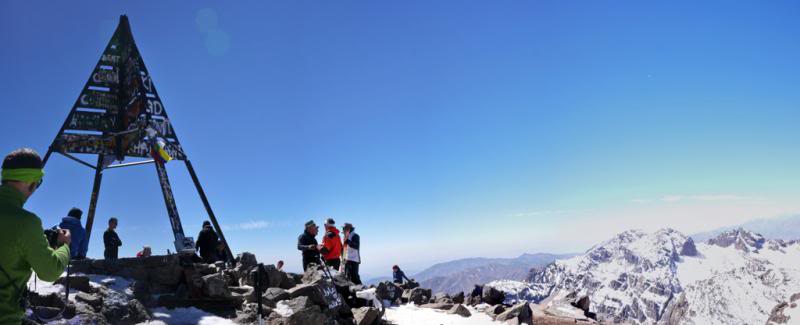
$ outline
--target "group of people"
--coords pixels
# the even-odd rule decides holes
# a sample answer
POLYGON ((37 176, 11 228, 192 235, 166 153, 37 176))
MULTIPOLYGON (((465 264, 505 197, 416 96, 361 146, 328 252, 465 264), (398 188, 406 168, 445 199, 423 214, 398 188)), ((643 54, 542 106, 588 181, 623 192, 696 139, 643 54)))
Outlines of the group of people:
MULTIPOLYGON (((71 242, 69 245, 71 259, 85 259, 88 249, 88 235, 84 227, 81 222, 83 211, 78 208, 72 208, 61 221, 58 226, 59 229, 66 230, 71 234, 71 242)), ((104 234, 104 243, 105 247, 104 256, 107 259, 117 259, 118 255, 118 249, 122 243, 115 231, 117 224, 117 218, 109 218, 108 227, 104 234)))
POLYGON ((312 219, 306 222, 304 232, 299 236, 298 240, 297 249, 302 252, 302 265, 305 272, 311 263, 317 264, 324 263, 325 266, 344 273, 349 280, 356 284, 362 284, 359 274, 359 266, 361 262, 360 255, 360 237, 355 231, 355 227, 349 223, 345 223, 342 228, 344 241, 340 236, 340 232, 332 218, 328 218, 324 225, 325 229, 325 233, 322 239, 322 244, 319 244, 316 238, 319 232, 319 228, 312 219))
MULTIPOLYGON (((4 158, 2 165, 2 176, 0 186, 0 324, 18 324, 23 321, 27 283, 34 271, 43 281, 54 281, 60 277, 72 259, 86 259, 88 247, 88 234, 81 222, 83 212, 77 208, 71 209, 61 221, 55 233, 57 237, 52 245, 44 235, 41 218, 23 208, 24 204, 42 185, 44 175, 43 160, 33 149, 24 148, 13 151, 4 158)), ((362 284, 359 274, 360 256, 360 238, 352 224, 346 222, 340 232, 333 219, 328 218, 324 224, 325 232, 320 245, 316 238, 320 230, 313 220, 306 222, 304 233, 299 236, 297 247, 301 252, 304 272, 312 263, 322 264, 344 273, 353 283, 362 284)), ((196 241, 196 248, 203 262, 210 263, 219 261, 230 262, 224 242, 220 240, 209 221, 205 221, 196 241)), ((118 224, 117 218, 110 218, 103 236, 105 260, 117 260, 122 242, 116 231, 118 224)), ((146 246, 136 256, 146 257, 153 253, 150 247, 146 246)), ((279 261, 277 267, 282 270, 283 261, 279 261)))

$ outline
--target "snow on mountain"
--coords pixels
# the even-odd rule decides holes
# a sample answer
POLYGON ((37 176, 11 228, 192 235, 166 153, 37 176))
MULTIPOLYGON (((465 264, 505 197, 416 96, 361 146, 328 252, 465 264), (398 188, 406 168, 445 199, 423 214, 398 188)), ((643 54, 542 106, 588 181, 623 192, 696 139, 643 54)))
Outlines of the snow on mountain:
POLYGON ((696 244, 691 238, 672 229, 664 229, 651 233, 633 230, 624 232, 574 258, 556 261, 530 276, 526 288, 516 284, 497 282, 491 284, 508 288, 508 299, 522 299, 538 302, 550 297, 573 293, 590 296, 591 310, 608 322, 628 322, 644 324, 764 324, 775 305, 788 300, 791 294, 800 292, 800 243, 765 239, 760 235, 740 229, 729 231, 710 239, 708 243, 696 244))
POLYGON ((503 292, 506 298, 503 303, 509 305, 515 305, 522 301, 534 301, 536 292, 532 289, 528 283, 519 281, 509 280, 495 280, 484 285, 489 286, 503 292))

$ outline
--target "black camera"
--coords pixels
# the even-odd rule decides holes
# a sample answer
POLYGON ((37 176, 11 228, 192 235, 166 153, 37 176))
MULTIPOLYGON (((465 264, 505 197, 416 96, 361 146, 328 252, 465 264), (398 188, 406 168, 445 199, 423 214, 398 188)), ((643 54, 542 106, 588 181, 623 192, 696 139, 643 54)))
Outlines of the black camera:
POLYGON ((54 228, 44 229, 44 234, 48 242, 48 245, 52 248, 57 248, 59 245, 58 240, 59 234, 61 229, 56 226, 52 227, 54 228))

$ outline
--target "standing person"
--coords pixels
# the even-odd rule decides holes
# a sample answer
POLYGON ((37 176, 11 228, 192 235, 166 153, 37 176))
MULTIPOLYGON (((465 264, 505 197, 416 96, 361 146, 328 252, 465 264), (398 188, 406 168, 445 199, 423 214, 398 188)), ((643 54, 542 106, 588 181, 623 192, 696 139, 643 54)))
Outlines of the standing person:
POLYGON ((27 285, 33 270, 39 278, 45 281, 55 281, 64 271, 69 262, 71 237, 69 230, 61 229, 58 234, 58 243, 62 245, 56 249, 50 248, 47 240, 44 235, 41 220, 35 214, 24 209, 24 202, 41 186, 44 173, 42 160, 33 149, 23 148, 12 152, 3 159, 0 183, 0 324, 19 324, 23 321, 24 307, 23 293, 27 290, 27 285))
POLYGON ((349 223, 345 223, 343 228, 344 232, 346 252, 345 271, 346 276, 355 284, 362 284, 359 274, 359 266, 361 262, 360 257, 360 236, 354 232, 355 229, 353 225, 349 223))
POLYGON ((302 260, 303 270, 306 271, 310 263, 318 263, 320 259, 320 254, 319 252, 323 245, 319 245, 315 237, 318 233, 318 228, 312 219, 305 223, 305 231, 298 238, 297 248, 302 252, 302 260))
POLYGON ((202 229, 199 234, 196 243, 196 250, 200 250, 199 251, 204 263, 214 263, 216 256, 216 251, 219 240, 218 236, 211 225, 210 221, 204 221, 203 224, 202 229))
POLYGON ((393 269, 393 282, 399 284, 403 285, 403 278, 404 280, 409 282, 411 281, 399 267, 398 265, 394 265, 392 269, 393 269))
POLYGON ((114 260, 118 259, 118 249, 122 244, 120 239, 115 230, 118 225, 118 218, 113 217, 108 220, 108 229, 104 233, 103 237, 105 249, 104 254, 104 258, 107 260, 114 260))
POLYGON ((60 229, 69 229, 72 236, 72 241, 70 245, 70 250, 71 258, 76 259, 84 259, 86 256, 88 248, 88 241, 86 237, 86 232, 81 223, 82 211, 78 208, 73 207, 68 213, 66 217, 64 217, 59 225, 60 229))
POLYGON ((332 218, 328 218, 324 226, 326 231, 322 244, 323 248, 321 250, 325 264, 335 270, 339 270, 341 262, 342 243, 339 234, 339 230, 335 227, 335 222, 332 218))
POLYGON ((283 265, 284 267, 284 262, 283 260, 279 260, 277 263, 277 269, 278 271, 282 271, 283 265))

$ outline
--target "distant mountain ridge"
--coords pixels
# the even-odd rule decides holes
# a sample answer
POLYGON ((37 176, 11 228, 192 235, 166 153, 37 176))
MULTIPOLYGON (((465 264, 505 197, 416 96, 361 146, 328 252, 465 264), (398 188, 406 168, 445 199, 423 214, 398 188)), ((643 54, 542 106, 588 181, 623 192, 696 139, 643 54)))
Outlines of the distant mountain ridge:
POLYGON ((435 264, 429 268, 415 274, 410 277, 421 283, 422 287, 431 288, 434 293, 455 293, 463 291, 470 292, 475 284, 482 284, 502 279, 524 280, 532 268, 545 266, 556 260, 573 257, 577 254, 550 254, 544 253, 530 254, 526 253, 514 258, 468 258, 435 264))
POLYGON ((800 215, 790 215, 778 217, 757 219, 752 220, 742 224, 720 228, 710 231, 690 235, 697 242, 704 242, 722 233, 741 228, 761 235, 768 239, 779 240, 796 240, 800 239, 800 215))

